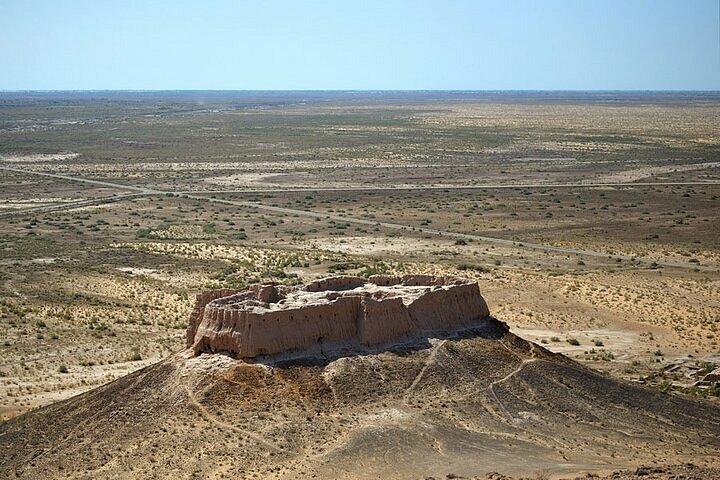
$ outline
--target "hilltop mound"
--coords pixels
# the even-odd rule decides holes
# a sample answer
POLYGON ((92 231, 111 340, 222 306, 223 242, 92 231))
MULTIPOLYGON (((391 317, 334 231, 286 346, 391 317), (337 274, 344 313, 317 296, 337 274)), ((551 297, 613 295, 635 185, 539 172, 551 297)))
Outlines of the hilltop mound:
MULTIPOLYGON (((227 354, 210 353, 212 342, 195 352, 195 341, 201 333, 202 319, 188 349, 154 365, 86 393, 15 418, 0 425, 0 477, 7 478, 343 478, 347 479, 444 477, 450 472, 467 477, 494 470, 506 475, 528 475, 539 471, 574 473, 630 467, 656 462, 681 463, 689 459, 698 464, 716 466, 720 434, 720 418, 714 405, 616 381, 509 333, 506 325, 480 312, 479 327, 439 330, 372 347, 357 346, 353 354, 329 356, 321 348, 248 360, 227 354)), ((227 298, 237 292, 223 292, 216 298, 227 298)), ((255 298, 266 295, 257 288, 255 298)))

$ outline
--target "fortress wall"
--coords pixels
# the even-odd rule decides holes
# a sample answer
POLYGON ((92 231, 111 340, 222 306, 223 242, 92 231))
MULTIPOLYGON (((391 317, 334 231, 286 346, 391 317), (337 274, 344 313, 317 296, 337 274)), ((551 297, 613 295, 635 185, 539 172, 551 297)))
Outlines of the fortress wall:
POLYGON ((358 328, 358 335, 360 343, 367 346, 378 345, 413 335, 416 331, 416 327, 412 321, 410 315, 401 298, 393 298, 380 301, 367 297, 362 299, 362 312, 358 328))
POLYGON ((267 355, 292 351, 306 350, 318 344, 333 343, 343 343, 353 340, 357 335, 356 320, 360 313, 360 297, 342 297, 328 304, 310 305, 300 308, 267 313, 261 316, 253 323, 249 332, 249 345, 243 355, 251 357, 262 354, 267 355))
POLYGON ((422 294, 406 306, 402 297, 385 294, 380 296, 376 290, 352 292, 342 291, 364 285, 364 280, 358 277, 342 277, 320 280, 307 286, 304 290, 326 292, 322 297, 312 296, 312 302, 298 305, 276 305, 276 300, 284 298, 290 291, 287 287, 255 286, 240 292, 236 290, 219 290, 199 295, 188 328, 188 345, 195 353, 229 351, 242 358, 308 350, 319 345, 356 342, 369 346, 392 342, 424 332, 453 329, 471 326, 490 314, 487 305, 480 293, 478 283, 467 283, 461 279, 414 275, 402 277, 382 276, 371 277, 371 283, 388 286, 397 285, 424 286, 422 294))
POLYGON ((370 283, 381 286, 403 285, 410 286, 441 286, 458 284, 465 283, 458 278, 427 275, 406 275, 402 276, 382 275, 372 275, 366 280, 370 283))
POLYGON ((339 276, 337 277, 330 277, 322 279, 309 283, 305 288, 306 291, 312 292, 316 292, 330 290, 343 290, 352 289, 363 286, 366 282, 364 278, 352 276, 339 276))
POLYGON ((214 309, 220 308, 224 308, 228 305, 244 301, 250 300, 254 300, 256 297, 255 293, 249 289, 239 291, 234 291, 237 292, 225 297, 221 297, 213 300, 206 306, 206 313, 214 309))
POLYGON ((461 284, 442 289, 431 290, 417 299, 408 306, 409 313, 418 331, 451 329, 470 325, 481 318, 489 316, 489 311, 487 305, 480 295, 478 284, 461 284))
POLYGON ((237 302, 254 299, 254 294, 250 289, 243 291, 231 290, 232 294, 211 300, 204 308, 202 319, 192 339, 188 339, 188 347, 193 347, 196 353, 209 348, 207 340, 212 338, 217 351, 225 350, 229 341, 224 330, 233 331, 240 336, 244 323, 249 321, 247 312, 230 308, 227 306, 237 302))
POLYGON ((407 275, 402 277, 402 284, 409 286, 442 286, 450 283, 453 279, 428 275, 407 275))
POLYGON ((376 285, 383 286, 390 286, 395 285, 402 284, 402 277, 398 276, 386 275, 373 275, 368 278, 368 282, 376 285))
POLYGON ((236 351, 238 341, 245 337, 248 326, 252 320, 248 312, 219 307, 215 308, 206 308, 206 314, 197 332, 192 347, 196 354, 206 350, 215 352, 224 351, 236 351))
POLYGON ((205 308, 207 304, 214 300, 232 295, 239 292, 239 290, 231 289, 221 289, 219 290, 204 292, 196 295, 196 300, 194 308, 190 315, 189 322, 186 334, 186 343, 189 348, 194 343, 195 335, 198 327, 203 319, 205 308))
POLYGON ((230 351, 244 358, 308 349, 319 343, 338 343, 350 341, 357 337, 357 318, 361 315, 360 297, 341 297, 332 303, 310 305, 299 308, 273 311, 259 314, 228 308, 208 309, 206 317, 193 342, 193 348, 196 354, 207 349, 213 352, 230 351))
POLYGON ((246 288, 254 293, 259 301, 267 303, 276 303, 283 298, 285 298, 285 294, 277 285, 271 284, 267 284, 263 285, 252 285, 246 288))
POLYGON ((468 326, 472 325, 479 319, 491 316, 489 308, 484 298, 481 294, 477 283, 458 285, 452 287, 453 291, 459 292, 459 304, 460 316, 466 319, 463 325, 468 326))

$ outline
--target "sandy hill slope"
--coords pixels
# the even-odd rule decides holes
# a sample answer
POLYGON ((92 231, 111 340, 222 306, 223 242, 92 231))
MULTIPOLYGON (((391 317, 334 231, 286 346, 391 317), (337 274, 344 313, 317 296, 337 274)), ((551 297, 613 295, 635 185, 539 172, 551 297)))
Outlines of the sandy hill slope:
POLYGON ((466 477, 494 471, 510 475, 529 475, 539 471, 569 474, 593 470, 602 471, 645 464, 692 462, 716 467, 720 441, 720 416, 714 404, 678 397, 616 381, 513 335, 503 323, 490 318, 482 330, 467 331, 461 336, 428 339, 421 344, 334 358, 319 356, 265 363, 244 361, 220 354, 195 355, 189 350, 77 397, 25 414, 0 425, 0 478, 422 478, 429 475, 444 478, 449 471, 466 477))

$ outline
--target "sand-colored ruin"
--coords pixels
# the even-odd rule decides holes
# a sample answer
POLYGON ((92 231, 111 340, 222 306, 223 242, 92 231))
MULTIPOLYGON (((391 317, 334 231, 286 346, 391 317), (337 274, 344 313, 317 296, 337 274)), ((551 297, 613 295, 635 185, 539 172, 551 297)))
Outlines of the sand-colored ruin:
POLYGON ((319 346, 359 346, 368 347, 400 341, 427 332, 453 330, 472 327, 489 317, 489 310, 476 282, 459 278, 412 275, 401 277, 378 275, 367 278, 347 276, 326 278, 298 288, 270 284, 251 286, 242 291, 225 289, 203 293, 197 296, 195 308, 190 317, 187 335, 187 346, 196 354, 204 352, 230 352, 241 358, 248 358, 309 350, 319 346))

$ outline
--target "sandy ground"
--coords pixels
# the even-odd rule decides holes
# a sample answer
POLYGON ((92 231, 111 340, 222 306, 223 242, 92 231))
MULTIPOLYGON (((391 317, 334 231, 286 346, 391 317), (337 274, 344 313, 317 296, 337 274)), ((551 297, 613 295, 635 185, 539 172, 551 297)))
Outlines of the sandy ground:
POLYGON ((94 117, 98 110, 76 110, 82 118, 43 118, 44 108, 32 110, 38 121, 28 125, 25 111, 7 111, 9 151, 0 152, 2 167, 21 169, 0 173, 0 325, 4 350, 0 368, 0 407, 17 413, 113 378, 182 348, 185 323, 196 292, 261 280, 295 283, 330 274, 413 273, 455 274, 477 279, 494 314, 531 339, 589 365, 633 381, 682 382, 663 371, 675 363, 717 363, 720 321, 720 244, 716 243, 718 188, 706 183, 720 180, 718 106, 714 100, 691 104, 589 102, 581 100, 553 103, 464 101, 403 104, 288 104, 277 108, 219 109, 213 113, 145 116, 114 106, 123 122, 94 117), (173 191, 292 188, 317 188, 301 193, 206 194, 221 200, 259 202, 278 211, 171 196, 173 191), (127 193, 129 187, 143 198, 55 211, 13 211, 127 193), (515 245, 456 240, 412 231, 421 227, 513 240, 515 245), (545 184, 657 182, 676 183, 668 186, 544 189, 545 184), (360 187, 441 186, 433 191, 320 191, 325 188, 349 185, 360 187), (605 259, 522 247, 523 241, 600 252, 605 259), (664 268, 613 257, 624 255, 681 263, 691 268, 664 268), (532 188, 454 191, 451 186, 490 185, 536 185, 532 188), (26 146, 34 139, 56 154, 28 153, 26 146), (42 177, 23 170, 81 177, 96 184, 59 177, 42 177), (409 226, 407 230, 391 230, 374 224, 381 221, 409 226), (344 224, 343 215, 367 220, 367 224, 344 224), (35 358, 38 351, 49 353, 46 361, 35 358))
POLYGON ((0 155, 0 161, 16 163, 29 163, 62 162, 80 157, 80 153, 58 153, 54 154, 43 154, 21 155, 0 155))
POLYGON ((665 174, 672 173, 679 173, 690 172, 700 170, 709 170, 713 169, 717 170, 720 166, 720 162, 704 162, 691 165, 686 165, 682 164, 651 167, 647 167, 610 174, 604 175, 599 175, 593 180, 598 183, 614 183, 633 182, 649 178, 654 178, 661 177, 665 174))

